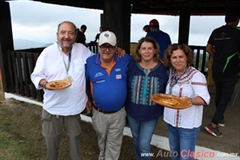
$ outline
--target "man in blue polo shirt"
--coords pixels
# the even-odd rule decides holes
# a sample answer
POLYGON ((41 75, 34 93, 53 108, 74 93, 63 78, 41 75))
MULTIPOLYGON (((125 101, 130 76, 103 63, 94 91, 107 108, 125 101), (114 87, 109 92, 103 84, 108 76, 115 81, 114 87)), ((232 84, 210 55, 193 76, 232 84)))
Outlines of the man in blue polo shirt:
POLYGON ((99 49, 99 53, 87 59, 86 70, 86 80, 90 83, 91 97, 94 105, 93 109, 92 124, 97 134, 98 138, 98 143, 100 151, 99 156, 99 160, 116 160, 119 158, 121 147, 123 134, 123 130, 126 122, 126 112, 123 106, 125 102, 127 94, 127 79, 126 72, 127 66, 132 57, 126 54, 120 59, 115 53, 117 49, 117 41, 116 37, 114 33, 109 31, 105 31, 100 34, 98 45, 99 49))

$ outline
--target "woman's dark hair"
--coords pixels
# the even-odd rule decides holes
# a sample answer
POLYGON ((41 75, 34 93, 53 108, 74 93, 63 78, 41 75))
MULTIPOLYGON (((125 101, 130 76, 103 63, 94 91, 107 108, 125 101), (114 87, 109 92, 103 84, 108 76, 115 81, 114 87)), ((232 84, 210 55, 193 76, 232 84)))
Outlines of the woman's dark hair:
POLYGON ((184 52, 188 60, 187 61, 188 66, 191 66, 193 63, 193 52, 192 50, 188 45, 184 44, 171 44, 173 45, 169 45, 167 49, 165 50, 164 55, 164 63, 166 67, 168 67, 172 66, 171 62, 171 58, 173 51, 180 49, 181 50, 184 52))

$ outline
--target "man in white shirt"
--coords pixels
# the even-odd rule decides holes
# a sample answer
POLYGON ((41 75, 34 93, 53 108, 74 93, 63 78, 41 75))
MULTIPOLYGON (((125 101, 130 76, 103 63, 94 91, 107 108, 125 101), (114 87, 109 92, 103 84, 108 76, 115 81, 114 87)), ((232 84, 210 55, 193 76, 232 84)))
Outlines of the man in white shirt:
POLYGON ((85 69, 85 60, 93 54, 82 43, 74 43, 76 38, 76 26, 72 22, 64 21, 58 25, 57 38, 58 41, 52 45, 44 49, 38 58, 34 71, 31 75, 31 79, 37 89, 44 89, 44 95, 42 117, 42 125, 43 129, 42 133, 45 138, 47 149, 47 159, 58 159, 58 151, 60 138, 63 128, 65 129, 69 140, 70 148, 70 154, 71 160, 81 160, 83 159, 80 152, 80 135, 81 131, 80 122, 80 113, 85 109, 87 100, 86 90, 85 69), (72 85, 67 88, 59 90, 50 90, 46 89, 46 84, 51 81, 58 80, 63 80, 67 78, 71 79, 72 85))

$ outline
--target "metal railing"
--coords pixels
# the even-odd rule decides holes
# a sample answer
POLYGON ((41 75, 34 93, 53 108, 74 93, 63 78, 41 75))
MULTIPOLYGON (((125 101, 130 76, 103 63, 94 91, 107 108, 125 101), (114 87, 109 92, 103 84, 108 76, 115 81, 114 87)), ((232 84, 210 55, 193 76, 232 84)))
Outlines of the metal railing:
POLYGON ((209 53, 208 55, 205 49, 205 46, 188 46, 192 48, 194 55, 193 63, 194 67, 200 71, 205 75, 207 75, 208 71, 208 65, 209 57, 209 53))

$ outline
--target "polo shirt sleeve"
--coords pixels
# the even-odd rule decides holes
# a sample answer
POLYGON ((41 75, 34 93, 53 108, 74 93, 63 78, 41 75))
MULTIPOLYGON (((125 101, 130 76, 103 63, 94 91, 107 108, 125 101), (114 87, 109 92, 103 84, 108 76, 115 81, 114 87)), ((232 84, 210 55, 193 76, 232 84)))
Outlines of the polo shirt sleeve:
POLYGON ((213 38, 214 34, 215 29, 211 34, 208 40, 208 44, 214 45, 214 36, 213 38))
POLYGON ((85 77, 87 82, 89 82, 89 74, 88 76, 89 67, 88 69, 89 65, 87 64, 91 63, 89 61, 89 57, 86 61, 85 68, 85 77))

